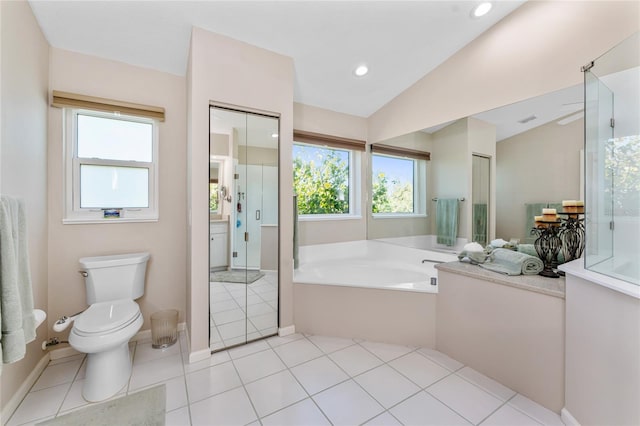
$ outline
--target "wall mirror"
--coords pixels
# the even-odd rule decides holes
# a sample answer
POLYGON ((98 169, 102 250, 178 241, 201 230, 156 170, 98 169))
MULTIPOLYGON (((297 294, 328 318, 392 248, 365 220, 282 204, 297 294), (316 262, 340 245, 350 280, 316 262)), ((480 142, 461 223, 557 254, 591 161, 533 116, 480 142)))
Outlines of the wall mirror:
POLYGON ((278 320, 278 174, 279 118, 272 116, 213 106, 210 110, 209 206, 210 220, 209 250, 210 298, 210 350, 216 351, 277 334, 278 320))
POLYGON ((583 88, 581 84, 561 90, 384 141, 379 144, 430 152, 431 157, 426 166, 426 198, 425 216, 380 218, 369 213, 367 225, 367 238, 417 247, 435 247, 431 241, 423 242, 418 236, 429 236, 436 233, 434 198, 442 197, 466 199, 459 204, 460 213, 458 236, 483 243, 497 237, 506 239, 517 238, 523 241, 528 235, 527 205, 581 198, 580 155, 583 146, 584 120, 583 88))

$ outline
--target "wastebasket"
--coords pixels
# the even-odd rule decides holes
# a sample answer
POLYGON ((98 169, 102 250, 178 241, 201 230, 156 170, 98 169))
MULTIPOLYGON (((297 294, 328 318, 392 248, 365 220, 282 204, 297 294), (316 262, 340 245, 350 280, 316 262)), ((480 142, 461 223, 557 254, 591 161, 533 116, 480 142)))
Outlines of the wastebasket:
POLYGON ((153 313, 151 316, 151 323, 152 345, 153 348, 165 348, 174 344, 177 340, 178 311, 172 309, 170 310, 165 310, 153 313))

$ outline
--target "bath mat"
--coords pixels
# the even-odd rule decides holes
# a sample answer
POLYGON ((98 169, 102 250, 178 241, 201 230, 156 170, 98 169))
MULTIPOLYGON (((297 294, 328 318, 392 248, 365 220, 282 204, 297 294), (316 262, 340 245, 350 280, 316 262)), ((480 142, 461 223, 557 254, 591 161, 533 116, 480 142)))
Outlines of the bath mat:
POLYGON ((233 270, 229 271, 220 271, 211 273, 210 281, 218 282, 245 283, 250 284, 264 276, 264 273, 257 271, 233 270))
POLYGON ((126 396, 87 407, 37 424, 45 426, 80 426, 88 425, 103 426, 120 425, 161 426, 165 425, 165 414, 166 392, 165 385, 163 384, 149 389, 134 393, 126 396))

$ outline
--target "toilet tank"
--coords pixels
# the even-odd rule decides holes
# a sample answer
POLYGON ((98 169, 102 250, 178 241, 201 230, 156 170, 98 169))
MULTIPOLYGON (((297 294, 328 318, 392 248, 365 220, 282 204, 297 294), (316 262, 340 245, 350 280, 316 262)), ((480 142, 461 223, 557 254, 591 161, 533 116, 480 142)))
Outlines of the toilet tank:
POLYGON ((90 304, 120 299, 137 299, 143 295, 147 262, 150 256, 148 252, 105 256, 87 257, 78 259, 85 277, 85 283, 87 295, 87 303, 90 304))

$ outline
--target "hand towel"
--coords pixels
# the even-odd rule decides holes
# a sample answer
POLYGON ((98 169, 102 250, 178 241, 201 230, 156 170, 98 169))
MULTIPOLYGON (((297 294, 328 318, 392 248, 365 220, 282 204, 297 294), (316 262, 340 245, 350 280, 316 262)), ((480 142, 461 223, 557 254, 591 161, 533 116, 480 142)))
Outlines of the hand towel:
POLYGON ((454 246, 457 238, 458 222, 458 213, 459 207, 457 198, 451 199, 441 199, 439 198, 436 203, 436 217, 437 239, 437 244, 444 244, 448 246, 454 246))
POLYGON ((26 352, 26 344, 34 340, 36 335, 36 322, 33 312, 33 297, 28 257, 26 227, 26 216, 23 201, 7 196, 0 196, 0 325, 2 333, 0 341, 0 358, 4 364, 18 361, 23 358, 26 352))
POLYGON ((497 248, 491 252, 486 262, 480 265, 483 268, 508 275, 536 275, 544 269, 544 265, 541 259, 522 253, 507 249, 497 248))

